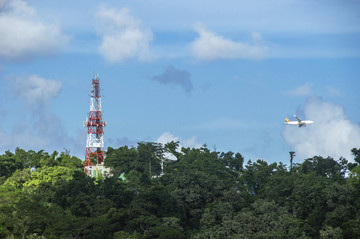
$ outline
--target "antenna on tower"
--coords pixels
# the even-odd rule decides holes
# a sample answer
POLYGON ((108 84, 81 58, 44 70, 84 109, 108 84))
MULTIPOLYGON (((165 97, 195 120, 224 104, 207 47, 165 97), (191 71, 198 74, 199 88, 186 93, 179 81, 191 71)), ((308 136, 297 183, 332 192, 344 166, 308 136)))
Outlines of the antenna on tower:
POLYGON ((88 174, 89 176, 96 177, 103 173, 108 171, 103 165, 105 159, 104 150, 103 133, 103 129, 106 125, 106 123, 102 118, 101 102, 100 85, 100 80, 97 74, 96 74, 94 79, 92 79, 91 94, 89 115, 84 122, 84 126, 88 128, 87 133, 86 149, 84 165, 84 172, 88 174))

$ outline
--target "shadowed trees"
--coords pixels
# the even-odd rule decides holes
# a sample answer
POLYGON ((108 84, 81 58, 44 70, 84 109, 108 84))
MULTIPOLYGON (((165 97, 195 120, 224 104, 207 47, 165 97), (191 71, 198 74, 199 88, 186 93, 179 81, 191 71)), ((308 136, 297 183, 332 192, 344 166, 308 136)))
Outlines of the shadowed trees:
POLYGON ((141 142, 135 147, 124 146, 116 149, 109 147, 106 153, 105 165, 111 168, 112 176, 107 178, 91 178, 84 174, 81 160, 64 152, 25 151, 17 148, 14 153, 6 151, 0 158, 0 237, 5 238, 177 238, 346 238, 360 238, 360 149, 352 149, 355 162, 349 162, 343 158, 336 160, 330 157, 313 156, 300 163, 294 163, 291 171, 282 163, 269 163, 261 159, 244 163, 244 159, 240 153, 211 151, 205 145, 199 148, 179 148, 178 142, 172 142, 164 145, 148 142, 141 142), (124 172, 126 181, 119 177, 124 172))

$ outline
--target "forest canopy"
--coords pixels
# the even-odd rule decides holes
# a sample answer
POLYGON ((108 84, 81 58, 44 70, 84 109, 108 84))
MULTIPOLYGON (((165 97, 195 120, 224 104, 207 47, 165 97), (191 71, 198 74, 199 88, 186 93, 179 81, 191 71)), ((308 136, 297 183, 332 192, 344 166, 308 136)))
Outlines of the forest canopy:
POLYGON ((106 152, 105 166, 111 168, 111 176, 92 178, 84 173, 82 161, 67 151, 59 153, 55 151, 50 154, 42 150, 37 152, 18 148, 14 152, 6 151, 0 158, 0 238, 7 238, 164 238, 189 238, 193 239, 214 238, 360 238, 360 149, 351 149, 355 162, 349 162, 346 158, 335 159, 328 157, 316 156, 288 166, 280 162, 269 163, 260 159, 255 161, 245 160, 240 153, 211 151, 205 146, 198 148, 180 148, 178 142, 172 142, 164 145, 150 142, 141 142, 135 147, 122 146, 116 149, 109 147, 106 152))

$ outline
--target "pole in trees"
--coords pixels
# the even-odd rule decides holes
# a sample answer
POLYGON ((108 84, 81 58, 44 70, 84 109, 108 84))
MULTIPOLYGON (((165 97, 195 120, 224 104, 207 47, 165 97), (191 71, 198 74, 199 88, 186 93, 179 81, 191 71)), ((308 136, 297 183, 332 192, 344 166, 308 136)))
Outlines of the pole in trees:
POLYGON ((290 157, 290 173, 292 171, 293 163, 293 159, 295 155, 295 152, 291 151, 290 153, 289 151, 290 157))
POLYGON ((97 74, 94 79, 92 79, 91 95, 89 116, 84 122, 84 126, 87 127, 87 134, 86 149, 84 165, 84 172, 91 176, 98 176, 98 169, 102 171, 105 157, 104 154, 103 129, 106 125, 106 123, 102 118, 103 115, 101 109, 100 81, 97 74))

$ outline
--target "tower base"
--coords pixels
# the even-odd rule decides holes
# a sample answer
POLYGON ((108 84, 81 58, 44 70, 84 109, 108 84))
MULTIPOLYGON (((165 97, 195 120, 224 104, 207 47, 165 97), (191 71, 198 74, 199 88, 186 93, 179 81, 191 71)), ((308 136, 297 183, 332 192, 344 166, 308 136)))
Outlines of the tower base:
POLYGON ((97 165, 93 165, 87 166, 86 165, 85 170, 90 177, 96 177, 94 178, 103 177, 108 177, 112 176, 110 172, 110 168, 106 167, 102 164, 95 164, 97 165))

